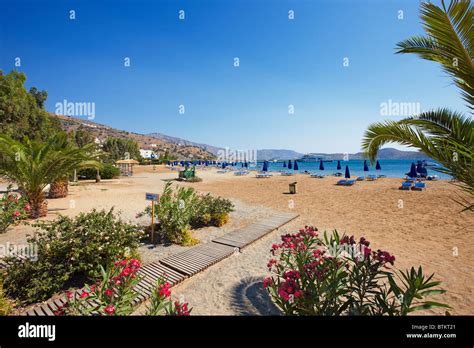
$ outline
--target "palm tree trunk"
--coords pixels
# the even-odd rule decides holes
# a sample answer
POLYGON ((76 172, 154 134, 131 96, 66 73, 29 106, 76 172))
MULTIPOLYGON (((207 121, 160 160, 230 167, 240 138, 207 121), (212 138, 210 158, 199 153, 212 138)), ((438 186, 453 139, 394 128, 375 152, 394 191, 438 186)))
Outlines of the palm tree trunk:
POLYGON ((47 205, 48 207, 48 202, 46 201, 44 192, 40 191, 41 192, 32 192, 28 193, 29 203, 31 208, 28 214, 29 219, 30 218, 37 219, 37 218, 46 216, 48 210, 47 205))
POLYGON ((52 183, 51 182, 49 193, 49 198, 62 198, 67 196, 68 194, 68 178, 67 176, 58 179, 52 183))

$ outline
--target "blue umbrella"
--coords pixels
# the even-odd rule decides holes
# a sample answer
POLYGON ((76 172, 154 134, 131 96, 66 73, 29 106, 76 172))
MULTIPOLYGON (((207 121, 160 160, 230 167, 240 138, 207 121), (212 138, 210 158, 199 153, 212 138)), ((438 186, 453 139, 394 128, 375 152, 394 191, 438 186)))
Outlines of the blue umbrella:
POLYGON ((340 160, 338 160, 337 169, 337 170, 341 170, 341 167, 340 160))
POLYGON ((225 169, 225 164, 226 163, 222 162, 222 169, 225 169))
POLYGON ((267 170, 268 172, 268 162, 266 161, 264 161, 262 171, 266 172, 267 170))
POLYGON ((298 169, 298 165, 296 160, 294 162, 294 166, 293 168, 296 172, 298 169))
POLYGON ((245 162, 245 168, 248 168, 248 162, 245 162))
POLYGON ((322 160, 320 160, 319 169, 320 170, 324 170, 324 165, 322 160))
POLYGON ((363 167, 364 172, 368 172, 369 170, 368 163, 367 165, 367 160, 364 160, 364 169, 363 167))
POLYGON ((287 167, 286 162, 287 161, 284 161, 283 166, 285 169, 287 167))
POLYGON ((417 176, 416 166, 414 162, 412 162, 411 166, 410 171, 407 175, 412 178, 416 178, 417 176))
POLYGON ((292 163, 290 159, 288 162, 288 167, 286 168, 291 169, 292 169, 292 163))
POLYGON ((418 161, 416 166, 416 170, 418 174, 419 173, 421 174, 423 170, 423 165, 421 161, 418 161))
POLYGON ((345 178, 350 179, 351 175, 350 177, 350 173, 348 165, 346 165, 345 172, 345 178))
POLYGON ((378 160, 377 159, 376 166, 376 170, 381 170, 381 166, 378 160))

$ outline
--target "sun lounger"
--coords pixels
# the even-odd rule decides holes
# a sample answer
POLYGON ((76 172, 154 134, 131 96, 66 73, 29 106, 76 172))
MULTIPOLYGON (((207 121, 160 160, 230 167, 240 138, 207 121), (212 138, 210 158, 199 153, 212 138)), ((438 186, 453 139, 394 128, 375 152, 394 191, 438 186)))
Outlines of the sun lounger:
POLYGON ((363 177, 359 177, 355 180, 359 181, 363 181, 366 179, 363 177))
POLYGON ((367 178, 368 181, 375 181, 377 178, 377 176, 375 175, 368 175, 367 178))
POLYGON ((261 173, 257 174, 256 173, 256 178, 269 178, 273 175, 270 174, 261 173))
POLYGON ((378 178, 386 178, 387 176, 383 174, 381 174, 376 177, 378 178))
POLYGON ((315 178, 324 178, 324 175, 316 174, 311 174, 310 177, 315 178))
POLYGON ((339 180, 336 184, 336 185, 347 186, 351 186, 355 184, 356 182, 356 180, 349 180, 343 179, 345 180, 339 180))
POLYGON ((409 181, 404 181, 406 182, 403 182, 399 189, 402 190, 410 190, 413 185, 413 182, 409 181))
POLYGON ((295 173, 287 172, 281 172, 281 175, 284 176, 293 176, 294 174, 295 173))
POLYGON ((234 172, 234 175, 239 176, 249 175, 248 174, 250 173, 247 171, 238 171, 234 172))
POLYGON ((332 174, 337 177, 341 177, 343 174, 340 172, 335 172, 337 173, 332 174))
POLYGON ((411 188, 412 190, 421 191, 424 189, 426 189, 426 184, 423 182, 418 182, 412 187, 411 188))

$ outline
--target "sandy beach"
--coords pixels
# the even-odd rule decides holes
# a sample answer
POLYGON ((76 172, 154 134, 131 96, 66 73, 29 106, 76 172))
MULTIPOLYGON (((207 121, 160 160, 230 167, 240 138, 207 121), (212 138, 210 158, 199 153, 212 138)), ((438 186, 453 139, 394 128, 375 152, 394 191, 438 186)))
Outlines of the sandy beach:
MULTIPOLYGON (((231 173, 218 174, 214 168, 197 172, 204 181, 196 183, 175 183, 181 185, 191 186, 200 192, 208 192, 231 199, 236 206, 228 224, 221 228, 210 227, 195 231, 194 236, 204 243, 231 230, 241 227, 275 212, 295 212, 301 216, 282 229, 274 232, 246 248, 242 252, 222 261, 173 288, 174 296, 186 298, 193 308, 193 314, 208 315, 233 315, 278 314, 261 285, 262 278, 268 274, 266 263, 270 256, 269 248, 286 230, 294 231, 305 225, 315 225, 321 231, 334 229, 357 237, 364 236, 371 241, 373 247, 388 250, 396 256, 396 267, 401 268, 422 265, 426 273, 436 272, 436 279, 441 281, 448 294, 435 298, 452 306, 451 314, 473 314, 474 302, 472 280, 474 276, 474 245, 469 241, 474 229, 473 213, 461 213, 459 205, 452 200, 456 198, 457 189, 447 181, 429 182, 427 190, 420 192, 398 190, 401 179, 384 178, 373 182, 358 182, 352 187, 340 187, 335 185, 337 178, 331 177, 319 179, 300 174, 290 177, 276 175, 267 179, 256 179, 253 175, 238 177, 231 173), (288 184, 297 181, 297 195, 288 195, 288 184)), ((150 167, 138 167, 135 176, 103 181, 99 184, 89 181, 70 187, 69 197, 62 199, 49 200, 49 212, 46 219, 52 219, 58 214, 72 216, 92 208, 105 209, 112 207, 121 211, 124 219, 144 225, 148 223, 147 218, 136 219, 135 214, 141 211, 149 204, 145 199, 145 192, 160 193, 166 181, 177 177, 177 172, 158 165, 155 171, 150 167)), ((147 263, 177 252, 185 248, 180 246, 144 246, 140 248, 143 262, 147 263)), ((0 243, 25 243, 27 234, 33 233, 33 227, 20 225, 12 228, 0 236, 0 243)), ((426 313, 444 313, 435 310, 426 313)), ((144 309, 139 307, 138 314, 144 309)))

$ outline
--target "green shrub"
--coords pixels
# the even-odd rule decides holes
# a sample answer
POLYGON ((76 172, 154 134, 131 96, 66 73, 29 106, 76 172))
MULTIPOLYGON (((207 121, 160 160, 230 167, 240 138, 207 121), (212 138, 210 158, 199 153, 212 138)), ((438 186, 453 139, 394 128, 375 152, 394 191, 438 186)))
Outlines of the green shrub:
MULTIPOLYGON (((103 168, 99 170, 99 172, 101 179, 112 179, 117 177, 120 176, 120 169, 110 164, 103 164, 103 168)), ((87 168, 79 170, 78 175, 81 179, 85 179, 90 180, 95 179, 97 174, 97 170, 93 168, 87 168)))
POLYGON ((37 261, 9 259, 12 263, 5 278, 5 287, 8 295, 21 300, 26 303, 44 300, 63 287, 69 281, 92 278, 97 276, 101 266, 106 267, 118 259, 128 257, 134 253, 138 247, 140 240, 144 235, 139 227, 125 223, 113 213, 113 208, 109 211, 97 211, 95 209, 88 213, 82 213, 73 219, 63 216, 53 221, 41 222, 34 225, 40 229, 34 236, 28 239, 28 243, 35 245, 37 249, 37 261))
MULTIPOLYGON (((180 187, 174 193, 170 182, 168 182, 165 187, 160 199, 159 203, 155 205, 155 217, 159 223, 159 228, 158 232, 169 241, 183 245, 191 245, 196 243, 191 234, 191 228, 196 228, 213 225, 216 226, 221 226, 227 222, 229 217, 229 213, 233 210, 233 205, 231 201, 220 197, 213 197, 209 194, 205 195, 198 195, 193 188, 188 188, 180 187)), ((151 208, 147 207, 144 212, 138 214, 137 217, 145 215, 151 216, 151 208)))
POLYGON ((0 279, 0 316, 4 316, 9 315, 11 311, 13 308, 13 301, 8 298, 5 294, 3 287, 2 281, 0 279))

